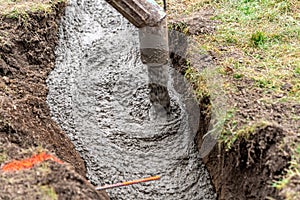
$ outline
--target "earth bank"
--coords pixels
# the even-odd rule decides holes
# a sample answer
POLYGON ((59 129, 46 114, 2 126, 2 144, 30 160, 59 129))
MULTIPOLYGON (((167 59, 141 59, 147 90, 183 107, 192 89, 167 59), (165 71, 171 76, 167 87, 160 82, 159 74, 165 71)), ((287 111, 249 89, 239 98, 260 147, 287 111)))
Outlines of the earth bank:
POLYGON ((1 199, 15 199, 21 197, 25 199, 35 199, 39 198, 46 199, 109 199, 105 193, 95 191, 94 187, 84 179, 86 171, 83 161, 66 135, 51 118, 48 106, 46 102, 46 97, 48 90, 45 81, 49 72, 53 69, 55 60, 54 50, 58 40, 57 34, 60 17, 63 15, 66 4, 61 1, 48 1, 47 4, 51 6, 51 11, 38 11, 34 12, 28 11, 26 15, 17 15, 13 18, 2 15, 0 19, 0 117, 0 164, 2 165, 13 159, 22 159, 31 156, 39 151, 49 151, 56 155, 66 163, 62 165, 49 161, 41 165, 34 166, 32 169, 10 173, 1 171, 1 199))

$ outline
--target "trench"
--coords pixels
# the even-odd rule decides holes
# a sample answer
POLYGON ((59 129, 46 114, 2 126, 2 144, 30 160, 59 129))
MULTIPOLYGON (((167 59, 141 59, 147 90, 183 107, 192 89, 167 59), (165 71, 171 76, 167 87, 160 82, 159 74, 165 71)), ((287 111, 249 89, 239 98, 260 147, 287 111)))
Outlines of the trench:
POLYGON ((208 200, 217 198, 208 173, 199 155, 195 142, 195 138, 199 123, 199 109, 190 92, 182 76, 170 67, 167 68, 169 78, 168 87, 170 98, 170 114, 166 116, 153 112, 149 96, 147 67, 140 60, 138 30, 112 8, 103 0, 70 0, 60 27, 59 44, 56 50, 56 66, 49 76, 47 82, 49 89, 47 100, 53 117, 67 134, 85 161, 87 168, 87 178, 95 185, 110 184, 155 175, 161 175, 161 179, 157 181, 108 190, 111 199, 157 199, 170 200, 177 199, 196 200, 203 199, 208 200))

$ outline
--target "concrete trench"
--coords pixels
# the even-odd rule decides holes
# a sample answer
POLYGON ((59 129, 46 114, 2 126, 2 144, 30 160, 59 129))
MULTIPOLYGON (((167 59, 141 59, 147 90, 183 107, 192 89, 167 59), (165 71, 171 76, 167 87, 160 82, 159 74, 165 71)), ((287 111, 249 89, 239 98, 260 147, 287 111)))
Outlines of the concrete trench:
POLYGON ((54 118, 66 132, 85 161, 87 168, 87 178, 95 185, 103 185, 155 175, 162 175, 161 180, 127 187, 112 189, 108 191, 111 199, 125 200, 132 199, 155 199, 170 200, 177 199, 196 200, 203 199, 207 200, 217 199, 207 171, 200 157, 194 140, 199 123, 198 115, 199 109, 193 99, 183 78, 170 67, 168 87, 171 99, 171 114, 167 117, 152 115, 149 97, 147 67, 140 62, 138 30, 129 23, 103 0, 70 0, 60 28, 60 40, 56 52, 56 67, 47 80, 49 91, 47 100, 54 118))

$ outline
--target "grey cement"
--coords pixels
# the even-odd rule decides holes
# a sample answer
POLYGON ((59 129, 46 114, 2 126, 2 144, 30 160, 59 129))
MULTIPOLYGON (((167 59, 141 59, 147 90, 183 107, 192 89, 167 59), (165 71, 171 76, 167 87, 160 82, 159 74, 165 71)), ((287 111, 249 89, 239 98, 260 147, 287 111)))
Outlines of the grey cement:
POLYGON ((147 67, 140 62, 138 30, 130 24, 103 0, 71 0, 60 28, 60 41, 56 51, 56 68, 49 76, 47 81, 49 88, 48 101, 53 117, 66 132, 86 162, 88 172, 87 177, 95 185, 109 184, 156 175, 163 176, 159 181, 151 182, 125 187, 108 190, 111 199, 126 200, 140 199, 145 200, 197 200, 201 199, 208 200, 216 199, 216 195, 209 179, 209 175, 199 156, 194 140, 199 121, 198 117, 199 111, 197 106, 190 95, 182 77, 178 76, 173 70, 169 69, 169 81, 168 85, 171 101, 171 114, 167 115, 154 112, 149 99, 147 67), (179 83, 180 87, 174 88, 179 83))

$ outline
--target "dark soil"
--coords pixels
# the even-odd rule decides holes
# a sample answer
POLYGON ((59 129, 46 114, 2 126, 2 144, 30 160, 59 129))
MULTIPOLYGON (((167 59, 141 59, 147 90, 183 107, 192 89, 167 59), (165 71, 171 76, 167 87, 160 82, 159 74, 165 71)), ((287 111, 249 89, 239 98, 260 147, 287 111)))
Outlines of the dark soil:
MULTIPOLYGON (((283 199, 278 195, 278 190, 270 186, 272 181, 278 176, 282 174, 284 168, 288 166, 289 155, 285 153, 285 151, 280 148, 284 136, 283 129, 275 126, 267 126, 258 129, 246 139, 242 138, 235 142, 233 146, 230 150, 226 151, 224 146, 216 146, 209 156, 204 159, 212 177, 214 185, 219 195, 218 199, 234 199, 238 200, 247 199, 266 199, 268 196, 276 199, 283 199)), ((283 148, 287 151, 287 146, 283 148)))
POLYGON ((97 193, 89 183, 84 179, 86 171, 84 162, 77 152, 67 136, 51 118, 49 109, 46 100, 48 90, 45 82, 49 73, 54 67, 55 57, 54 50, 58 40, 57 36, 59 19, 64 12, 65 4, 61 3, 57 3, 53 8, 52 13, 29 13, 27 18, 11 19, 0 16, 0 116, 0 143, 1 147, 13 149, 10 155, 7 159, 1 160, 0 163, 8 161, 8 159, 16 159, 21 156, 17 153, 25 149, 29 150, 40 146, 55 154, 61 159, 72 165, 60 165, 50 162, 48 163, 50 171, 46 177, 38 173, 38 166, 33 169, 28 171, 9 174, 1 173, 1 180, 0 185, 1 191, 1 199, 14 199, 20 196, 24 196, 24 199, 38 199, 39 196, 31 192, 35 186, 46 184, 54 189, 60 199, 108 199, 104 193, 97 193), (13 183, 8 184, 8 180, 14 180, 13 183), (75 168, 76 172, 72 169, 75 168))
MULTIPOLYGON (((61 164, 51 161, 47 161, 36 165, 31 169, 14 172, 0 172, 0 182, 1 180, 0 189, 1 190, 0 199, 66 199, 108 199, 106 195, 95 191, 93 186, 74 170, 74 167, 67 163, 61 164)), ((33 152, 38 152, 40 149, 24 149, 17 145, 10 142, 5 138, 1 137, 0 140, 0 154, 5 156, 7 160, 29 158, 33 152)))

